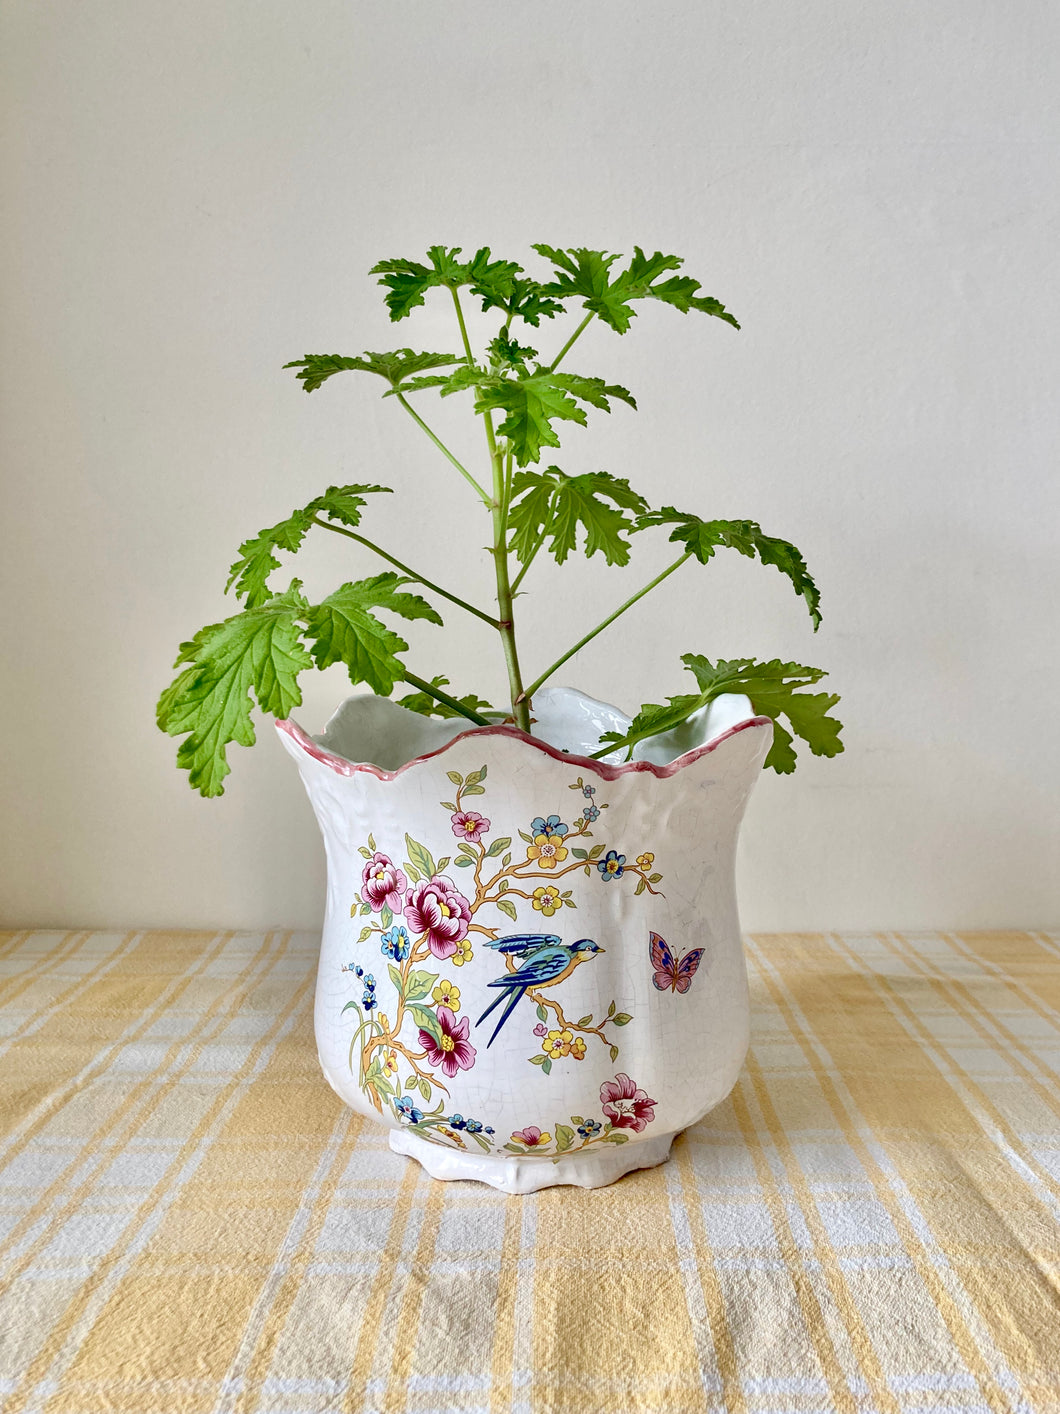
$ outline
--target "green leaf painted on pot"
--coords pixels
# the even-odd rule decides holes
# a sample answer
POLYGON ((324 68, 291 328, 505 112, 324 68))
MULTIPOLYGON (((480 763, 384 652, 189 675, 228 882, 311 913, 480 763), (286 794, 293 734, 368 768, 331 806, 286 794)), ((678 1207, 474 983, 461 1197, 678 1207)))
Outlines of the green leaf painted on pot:
POLYGON ((614 1015, 612 1019, 613 1023, 617 1026, 626 1026, 632 1019, 632 1015, 621 1012, 614 1015))
POLYGON ((542 1066, 545 1064, 546 1057, 542 1054, 537 1054, 530 1058, 530 1063, 542 1066))
POLYGON ((613 1061, 617 1061, 619 1054, 619 1047, 613 1044, 610 1048, 610 1059, 613 1061))
POLYGON ((583 1027, 587 1026, 591 1023, 593 1018, 592 1014, 581 1017, 576 1024, 579 1027, 583 1027))
POLYGON ((497 899, 496 907, 502 911, 513 920, 517 920, 517 911, 514 903, 510 900, 505 898, 497 899))
POLYGON ((443 1034, 439 1023, 433 1011, 421 1004, 410 1004, 408 1008, 419 1028, 428 1032, 440 1048, 443 1034))
POLYGON ((403 991, 403 981, 399 968, 390 962, 388 969, 391 980, 397 991, 400 997, 403 991))
POLYGON ((459 773, 455 771, 449 771, 447 774, 448 779, 459 788, 463 783, 463 776, 459 773))
POLYGON ((575 847, 570 851, 575 859, 584 860, 588 857, 586 850, 575 847))
POLYGON ((628 1142, 628 1135, 620 1131, 613 1130, 604 1136, 607 1142, 618 1143, 623 1143, 628 1142))
POLYGON ((555 1128, 556 1145, 559 1152, 563 1152, 570 1148, 574 1141, 575 1131, 567 1125, 557 1124, 555 1128))
POLYGON ((415 1001, 429 994, 438 980, 438 974, 434 974, 421 970, 412 970, 408 976, 405 989, 405 997, 407 1002, 415 1001))
POLYGON ((380 925, 385 932, 391 925, 393 921, 393 914, 391 910, 388 906, 384 905, 380 914, 380 925))
POLYGON ((419 1082, 419 1087, 420 1093, 425 1101, 429 1102, 431 1098, 431 1088, 429 1084, 425 1079, 421 1078, 419 1082))
POLYGON ((358 943, 364 943, 371 934, 373 930, 371 926, 367 926, 362 929, 358 938, 358 943))
POLYGON ((464 782, 465 786, 471 786, 476 785, 486 779, 488 768, 485 763, 480 769, 470 772, 466 777, 464 782))
POLYGON ((487 857, 495 857, 500 854, 511 845, 511 837, 500 837, 492 842, 487 851, 487 857))
POLYGON ((342 1014, 348 1010, 353 1009, 360 1011, 358 1003, 354 1000, 350 1000, 342 1007, 342 1014))
POLYGON ((456 804, 453 802, 444 801, 440 803, 442 808, 452 813, 456 813, 457 809, 456 804))
POLYGON ((471 795, 485 794, 485 787, 478 785, 471 785, 463 787, 462 795, 465 797, 471 795))
POLYGON ((616 1008, 616 1002, 612 1000, 608 1008, 607 1014, 609 1018, 613 1016, 615 1012, 616 1008))
POLYGON ((438 871, 433 857, 426 847, 414 840, 406 833, 405 838, 412 864, 428 879, 436 875, 438 871))
POLYGON ((595 860, 604 851, 605 847, 603 844, 594 845, 589 852, 589 860, 595 860))
POLYGON ((437 873, 442 874, 451 861, 451 857, 447 856, 436 861, 437 873))
POLYGON ((464 868, 473 866, 476 862, 474 858, 463 855, 459 855, 454 861, 455 867, 460 867, 464 868))
POLYGON ((552 1063, 550 1057, 545 1057, 542 1063, 542 1070, 545 1075, 549 1074, 552 1067, 552 1063))
POLYGON ((536 1008, 537 1019, 543 1023, 547 1021, 548 1014, 546 1008, 539 1003, 536 1008))

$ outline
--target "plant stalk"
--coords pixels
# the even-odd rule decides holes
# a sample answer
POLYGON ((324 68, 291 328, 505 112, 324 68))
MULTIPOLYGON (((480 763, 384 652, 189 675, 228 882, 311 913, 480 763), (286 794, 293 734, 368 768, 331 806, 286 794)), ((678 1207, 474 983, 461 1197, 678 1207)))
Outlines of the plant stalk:
POLYGON ((461 703, 438 687, 429 683, 410 672, 405 670, 403 680, 423 692, 433 697, 477 725, 491 725, 489 720, 461 703))
MULTIPOLYGON (((497 625, 501 638, 508 673, 513 716, 517 726, 528 734, 530 730, 530 705, 528 696, 523 690, 513 619, 513 596, 510 582, 507 543, 507 482, 504 457, 497 445, 491 410, 487 409, 482 414, 486 432, 492 475, 492 500, 487 501, 491 511, 493 530, 493 543, 491 550, 494 558, 499 621, 497 625)), ((468 364, 473 364, 474 360, 457 290, 450 287, 468 364)))
POLYGON ((350 538, 367 547, 415 581, 489 624, 492 628, 499 628, 499 623, 497 619, 424 577, 366 538, 353 531, 329 522, 318 517, 313 517, 314 524, 350 538))
POLYGON ((569 649, 528 687, 524 691, 523 696, 529 699, 553 673, 589 642, 667 577, 681 567, 692 555, 689 550, 625 602, 569 649))
POLYGON ((557 355, 549 367, 549 372, 555 371, 560 362, 578 338, 595 316, 591 311, 581 322, 557 355))
POLYGON ((416 412, 401 393, 396 393, 397 400, 436 446, 472 487, 486 506, 491 507, 492 503, 489 495, 473 476, 460 462, 416 412))

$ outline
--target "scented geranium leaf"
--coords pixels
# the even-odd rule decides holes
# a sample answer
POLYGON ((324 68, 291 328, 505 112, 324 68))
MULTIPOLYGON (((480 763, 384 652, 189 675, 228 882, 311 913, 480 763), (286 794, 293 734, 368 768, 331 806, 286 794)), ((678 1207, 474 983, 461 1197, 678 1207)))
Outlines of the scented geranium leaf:
POLYGON ((478 390, 475 406, 477 414, 494 408, 506 414, 496 430, 511 441, 517 464, 521 467, 540 460, 542 446, 558 447, 561 443, 552 423, 565 420, 584 425, 588 419, 578 400, 610 412, 610 398, 617 398, 635 407, 632 396, 623 387, 607 384, 601 379, 520 366, 513 367, 514 377, 488 373, 470 366, 453 373, 443 394, 474 384, 478 390))
POLYGON ((280 550, 295 552, 299 549, 316 516, 322 515, 352 528, 360 522, 360 510, 366 503, 364 496, 374 493, 390 493, 390 488, 373 485, 350 485, 342 487, 329 487, 325 493, 274 526, 265 529, 241 544, 237 561, 231 566, 226 592, 234 585, 237 597, 245 599, 247 607, 258 607, 272 595, 267 582, 272 571, 281 565, 274 552, 280 550))
POLYGON ((549 375, 558 385, 576 397, 606 412, 611 412, 609 398, 618 399, 636 410, 637 404, 632 394, 620 385, 609 385, 599 378, 573 374, 556 372, 549 375))
POLYGON ((372 610, 389 610, 407 619, 425 619, 437 624, 443 623, 436 610, 419 595, 401 592, 400 586, 411 581, 390 571, 365 580, 347 583, 309 610, 305 636, 311 643, 311 653, 316 666, 321 669, 343 661, 354 684, 364 682, 380 695, 388 697, 405 670, 395 655, 408 649, 407 643, 382 623, 372 610))
POLYGON ((489 344, 488 349, 491 356, 491 365, 495 371, 513 368, 525 368, 528 360, 536 358, 537 349, 520 344, 509 337, 506 329, 502 329, 496 338, 489 344))
MULTIPOLYGON (((420 691, 398 699, 398 705, 426 716, 436 716, 442 718, 453 718, 463 715, 424 691, 420 691)), ((473 692, 457 699, 462 705, 475 712, 492 711, 491 705, 485 700, 478 697, 473 692)), ((449 688, 449 679, 443 676, 435 676, 430 681, 432 687, 449 688)))
POLYGON ((562 298, 581 297, 584 307, 620 334, 627 332, 636 311, 632 308, 633 301, 649 298, 660 300, 686 313, 691 309, 717 316, 738 329, 738 323, 717 299, 699 296, 700 282, 689 277, 660 278, 668 272, 679 269, 683 262, 682 258, 657 252, 649 257, 637 246, 628 267, 612 276, 611 268, 621 256, 583 248, 563 249, 537 244, 533 249, 553 263, 555 270, 553 281, 544 287, 545 293, 558 295, 562 298))
POLYGON ((457 261, 462 249, 433 246, 427 252, 427 263, 399 259, 379 261, 368 273, 380 275, 379 284, 387 289, 385 300, 392 322, 407 317, 414 308, 424 304, 426 292, 433 288, 458 288, 471 285, 475 294, 486 293, 492 299, 503 299, 510 293, 512 279, 523 268, 512 262, 491 260, 489 247, 480 249, 469 263, 457 261))
POLYGON ((626 748, 628 760, 635 745, 641 740, 673 729, 724 692, 749 696, 756 714, 770 717, 774 724, 774 740, 764 764, 780 773, 789 773, 796 768, 793 733, 805 741, 814 755, 832 757, 844 749, 839 737, 841 722, 828 714, 839 701, 839 695, 804 691, 827 675, 823 670, 776 660, 760 663, 750 659, 712 662, 701 655, 683 654, 682 661, 695 676, 700 692, 670 698, 665 705, 647 704, 638 711, 626 733, 608 732, 600 737, 606 751, 626 748), (792 730, 783 727, 780 718, 785 716, 792 730))
POLYGON ((539 327, 542 317, 552 318, 558 313, 562 313, 564 307, 560 301, 544 293, 543 286, 529 279, 512 278, 505 289, 499 285, 475 285, 471 292, 483 297, 482 311, 486 312, 492 308, 499 308, 509 319, 517 318, 534 327, 539 327))
POLYGON ((815 631, 820 626, 819 592, 798 549, 784 540, 766 535, 755 521, 705 521, 696 516, 680 512, 671 506, 642 515, 638 520, 637 529, 673 524, 670 540, 684 545, 701 563, 706 564, 718 546, 732 548, 748 558, 757 558, 764 564, 774 566, 789 578, 797 594, 805 600, 815 631))
POLYGON ((494 408, 506 414, 496 430, 511 442, 517 463, 521 467, 540 460, 541 446, 560 447, 560 441, 552 425, 553 421, 568 420, 585 426, 586 414, 556 380, 555 375, 543 372, 516 379, 498 379, 480 383, 474 409, 477 414, 494 408))
POLYGON ((286 592, 217 624, 205 627, 189 642, 182 644, 175 666, 190 664, 161 695, 157 710, 158 726, 172 736, 186 736, 177 751, 178 767, 189 770, 189 783, 206 797, 223 794, 223 780, 230 771, 225 751, 229 744, 254 745, 255 733, 251 717, 251 693, 263 711, 283 719, 302 701, 296 676, 313 663, 301 640, 300 622, 310 610, 296 579, 286 592))
POLYGON ((560 564, 577 545, 579 527, 584 533, 584 551, 587 557, 601 551, 608 564, 626 565, 630 550, 625 535, 635 528, 635 522, 626 512, 644 513, 647 503, 625 480, 600 471, 571 477, 554 465, 542 472, 518 471, 513 479, 509 524, 512 530, 510 548, 524 564, 532 556, 543 534, 550 539, 549 550, 560 564))
POLYGON ((411 390, 412 386, 423 386, 423 381, 414 377, 428 370, 448 366, 462 361, 460 355, 430 352, 416 352, 408 347, 388 352, 367 352, 358 356, 320 355, 307 355, 283 366, 300 370, 296 376, 301 381, 306 392, 313 392, 334 374, 345 371, 365 371, 381 376, 391 384, 391 392, 411 390))

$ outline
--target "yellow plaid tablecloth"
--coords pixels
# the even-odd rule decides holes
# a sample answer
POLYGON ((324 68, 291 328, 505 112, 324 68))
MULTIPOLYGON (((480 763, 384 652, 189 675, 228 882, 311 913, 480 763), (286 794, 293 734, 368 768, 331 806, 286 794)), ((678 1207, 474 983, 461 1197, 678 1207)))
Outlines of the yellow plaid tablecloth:
POLYGON ((438 1184, 387 1148, 385 1130, 346 1111, 319 1076, 311 1030, 315 938, 302 934, 0 933, 0 1082, 4 1135, 0 1157, 0 1409, 6 1414, 379 1411, 610 1414, 632 1411, 1060 1411, 1060 934, 766 935, 748 939, 755 1026, 749 1059, 731 1098, 676 1143, 671 1162, 595 1192, 563 1187, 516 1199, 472 1183, 438 1184))

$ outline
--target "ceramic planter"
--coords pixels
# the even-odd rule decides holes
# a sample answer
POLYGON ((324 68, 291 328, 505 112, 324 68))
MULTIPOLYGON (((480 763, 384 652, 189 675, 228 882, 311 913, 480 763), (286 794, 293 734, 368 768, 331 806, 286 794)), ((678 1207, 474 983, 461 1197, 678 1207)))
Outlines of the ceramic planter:
POLYGON ((315 1027, 320 1062, 329 1084, 351 1108, 390 1127, 390 1147, 415 1158, 436 1178, 477 1179, 514 1194, 562 1183, 597 1186, 665 1160, 674 1137, 724 1099, 735 1081, 748 1047, 748 1002, 734 886, 734 859, 739 822, 772 738, 769 719, 755 717, 746 697, 722 697, 676 732, 644 743, 640 759, 618 764, 587 759, 602 731, 628 722, 618 710, 565 688, 535 696, 535 737, 506 726, 463 729, 463 722, 427 719, 374 696, 349 698, 315 740, 292 721, 277 723, 282 741, 296 761, 324 837, 328 868, 327 904, 316 992, 315 1027))

